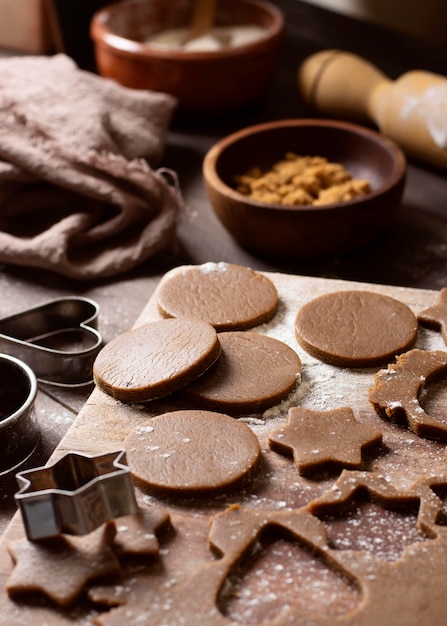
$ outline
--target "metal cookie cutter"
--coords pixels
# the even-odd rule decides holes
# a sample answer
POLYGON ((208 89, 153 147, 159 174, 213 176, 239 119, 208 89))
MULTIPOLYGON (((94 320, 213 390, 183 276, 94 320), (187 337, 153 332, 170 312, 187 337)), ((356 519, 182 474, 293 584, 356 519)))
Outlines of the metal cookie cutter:
POLYGON ((15 495, 15 499, 20 508, 28 540, 38 540, 65 533, 75 535, 87 534, 110 519, 135 513, 139 510, 129 469, 125 464, 125 454, 123 450, 94 456, 73 452, 68 453, 53 465, 25 471, 17 474, 18 483, 23 486, 15 495))
POLYGON ((37 381, 34 373, 28 365, 13 356, 0 354, 0 478, 15 471, 29 459, 37 447, 40 436, 35 413, 34 404, 37 391, 37 381))
POLYGON ((78 297, 68 297, 53 300, 44 304, 13 315, 0 320, 0 351, 19 358, 30 366, 41 381, 64 386, 81 385, 91 382, 93 363, 102 345, 102 338, 97 329, 98 305, 90 299, 78 297))

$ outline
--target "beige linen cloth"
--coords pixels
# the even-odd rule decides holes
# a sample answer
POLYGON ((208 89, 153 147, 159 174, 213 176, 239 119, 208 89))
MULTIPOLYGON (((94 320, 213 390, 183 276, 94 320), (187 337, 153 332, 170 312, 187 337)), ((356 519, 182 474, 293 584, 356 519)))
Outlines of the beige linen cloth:
POLYGON ((154 170, 163 153, 167 131, 177 102, 167 94, 127 89, 109 80, 80 69, 64 53, 53 56, 0 58, 0 263, 45 268, 75 279, 89 279, 116 275, 135 266, 171 244, 175 237, 176 223, 181 204, 180 194, 162 170, 154 170))

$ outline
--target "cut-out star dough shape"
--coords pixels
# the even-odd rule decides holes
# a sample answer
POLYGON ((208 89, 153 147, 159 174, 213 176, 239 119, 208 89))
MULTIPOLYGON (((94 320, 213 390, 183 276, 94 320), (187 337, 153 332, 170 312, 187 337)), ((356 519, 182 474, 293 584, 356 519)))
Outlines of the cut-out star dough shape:
POLYGON ((425 309, 418 314, 418 319, 421 324, 432 328, 440 329, 442 338, 447 346, 447 287, 440 290, 438 301, 432 306, 425 309))
POLYGON ((294 461, 300 474, 304 474, 317 469, 324 469, 330 466, 338 466, 354 469, 362 468, 362 453, 365 449, 379 445, 382 441, 382 433, 374 428, 356 421, 352 410, 349 406, 327 411, 319 411, 295 407, 289 410, 287 424, 273 433, 269 437, 269 444, 272 449, 285 454, 293 453, 294 461))
POLYGON ((373 386, 369 389, 368 398, 378 414, 382 417, 396 423, 405 421, 409 429, 419 436, 447 441, 447 424, 431 416, 424 411, 419 402, 419 396, 425 383, 438 374, 447 370, 447 352, 414 349, 398 357, 395 363, 390 364, 387 369, 382 369, 375 375, 373 386))
POLYGON ((89 581, 100 577, 121 574, 121 565, 110 547, 115 537, 116 531, 115 523, 111 521, 91 533, 80 537, 63 535, 41 543, 19 540, 8 545, 8 550, 15 564, 14 568, 5 586, 10 597, 18 597, 32 593, 42 593, 58 605, 65 607, 72 605, 80 595, 89 581))

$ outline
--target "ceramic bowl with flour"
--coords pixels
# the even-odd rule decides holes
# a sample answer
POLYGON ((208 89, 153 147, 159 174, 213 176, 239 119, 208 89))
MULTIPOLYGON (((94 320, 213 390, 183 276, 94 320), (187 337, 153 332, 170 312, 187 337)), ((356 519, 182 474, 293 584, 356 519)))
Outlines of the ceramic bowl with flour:
POLYGON ((129 87, 169 93, 178 99, 180 110, 185 113, 203 115, 218 115, 234 111, 255 102, 264 94, 275 72, 279 45, 284 31, 284 18, 282 12, 274 5, 263 0, 217 0, 214 20, 210 31, 198 37, 190 34, 192 3, 181 0, 128 0, 101 8, 93 17, 91 23, 91 35, 94 42, 96 63, 99 73, 129 87))

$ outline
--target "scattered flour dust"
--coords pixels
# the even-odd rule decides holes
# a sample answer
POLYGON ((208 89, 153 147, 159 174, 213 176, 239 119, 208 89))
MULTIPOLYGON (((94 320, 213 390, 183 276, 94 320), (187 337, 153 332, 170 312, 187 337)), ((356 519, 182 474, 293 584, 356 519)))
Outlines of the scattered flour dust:
POLYGON ((250 44, 263 37, 266 31, 262 26, 247 24, 249 25, 216 26, 208 33, 190 39, 190 29, 187 27, 183 27, 168 29, 155 34, 145 40, 146 45, 157 48, 161 50, 183 50, 187 52, 208 52, 217 51, 228 47, 232 48, 245 45, 250 44))
MULTIPOLYGON (((269 322, 257 327, 253 330, 269 336, 287 344, 296 351, 302 362, 303 368, 300 382, 288 398, 279 404, 266 410, 262 415, 263 419, 270 419, 281 416, 286 417, 289 407, 296 406, 317 410, 329 410, 354 404, 369 406, 365 399, 377 368, 341 368, 327 364, 311 356, 299 346, 295 334, 295 320, 298 309, 292 306, 287 306, 281 299, 277 315, 269 322)), ((417 343, 414 347, 427 350, 447 350, 439 332, 425 328, 419 327, 417 343)))
POLYGON ((209 274, 219 272, 224 272, 228 271, 228 264, 224 262, 209 262, 199 265, 200 271, 204 274, 209 274))
POLYGON ((264 412, 262 418, 269 419, 281 416, 286 416, 289 408, 295 406, 305 406, 319 410, 332 409, 337 400, 342 402, 343 398, 337 391, 337 387, 340 376, 340 368, 336 368, 317 360, 301 349, 296 339, 295 332, 295 320, 298 310, 292 307, 288 307, 280 300, 279 310, 273 320, 256 328, 255 330, 285 343, 297 352, 301 360, 303 367, 301 378, 295 389, 286 400, 264 412))

